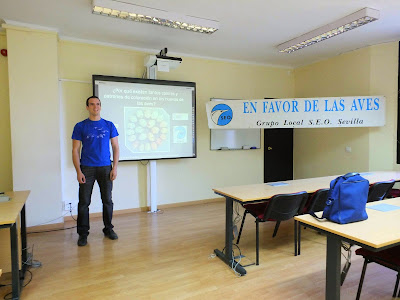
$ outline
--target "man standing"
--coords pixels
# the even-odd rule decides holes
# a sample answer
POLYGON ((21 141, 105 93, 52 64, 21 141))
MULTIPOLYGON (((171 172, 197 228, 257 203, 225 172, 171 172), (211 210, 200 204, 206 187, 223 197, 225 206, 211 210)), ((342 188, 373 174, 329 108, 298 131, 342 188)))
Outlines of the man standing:
POLYGON ((72 157, 79 184, 79 198, 78 209, 77 232, 79 235, 78 246, 85 246, 87 243, 87 237, 89 233, 89 208, 94 182, 97 180, 100 190, 101 197, 103 205, 103 219, 104 227, 103 232, 105 236, 112 240, 119 239, 113 229, 112 220, 113 211, 112 192, 113 181, 117 176, 117 168, 119 157, 118 132, 112 122, 100 118, 101 102, 99 98, 95 96, 91 96, 86 101, 86 108, 89 113, 89 118, 77 123, 74 128, 72 136, 72 157), (113 163, 111 166, 110 153, 110 140, 113 152, 113 163))

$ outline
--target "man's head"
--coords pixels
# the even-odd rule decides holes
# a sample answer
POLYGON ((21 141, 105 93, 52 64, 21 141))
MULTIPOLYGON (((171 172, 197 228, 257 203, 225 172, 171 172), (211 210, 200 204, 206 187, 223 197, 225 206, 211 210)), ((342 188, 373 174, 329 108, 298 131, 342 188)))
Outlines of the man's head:
POLYGON ((86 101, 86 106, 89 106, 89 100, 92 99, 98 99, 100 103, 100 107, 101 106, 101 102, 99 98, 98 97, 93 95, 93 96, 88 97, 86 101))
POLYGON ((86 108, 89 112, 89 117, 92 119, 96 119, 100 117, 101 106, 101 102, 99 98, 96 96, 90 96, 86 101, 86 108))

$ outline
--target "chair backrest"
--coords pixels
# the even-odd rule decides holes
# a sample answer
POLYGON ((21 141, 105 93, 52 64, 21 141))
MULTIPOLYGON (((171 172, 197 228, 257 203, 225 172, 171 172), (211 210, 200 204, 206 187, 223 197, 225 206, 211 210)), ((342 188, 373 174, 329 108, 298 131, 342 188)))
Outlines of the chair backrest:
POLYGON ((327 197, 328 199, 329 188, 325 188, 327 189, 322 189, 318 190, 311 196, 311 200, 310 204, 308 208, 308 211, 312 211, 316 212, 323 211, 326 205, 327 197))
POLYGON ((389 192, 392 188, 395 182, 393 179, 392 181, 390 181, 378 182, 371 185, 369 189, 368 198, 367 202, 379 201, 380 200, 384 199, 389 192))
POLYGON ((400 270, 400 246, 396 246, 387 249, 376 252, 375 252, 362 248, 357 249, 355 253, 362 256, 366 259, 368 259, 374 262, 394 270, 399 272, 400 270))
POLYGON ((273 196, 270 200, 266 210, 264 214, 264 220, 273 219, 279 221, 283 221, 291 219, 302 211, 307 200, 308 196, 307 192, 303 191, 298 193, 288 194, 280 194, 273 196))

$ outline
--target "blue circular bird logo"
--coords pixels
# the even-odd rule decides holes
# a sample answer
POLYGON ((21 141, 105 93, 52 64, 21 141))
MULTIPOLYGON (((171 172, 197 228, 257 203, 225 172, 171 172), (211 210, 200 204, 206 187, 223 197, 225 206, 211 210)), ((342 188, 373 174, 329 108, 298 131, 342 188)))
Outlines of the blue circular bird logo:
POLYGON ((233 117, 233 114, 232 110, 228 105, 224 104, 218 104, 212 109, 211 114, 211 118, 214 123, 220 126, 224 126, 230 123, 233 117))

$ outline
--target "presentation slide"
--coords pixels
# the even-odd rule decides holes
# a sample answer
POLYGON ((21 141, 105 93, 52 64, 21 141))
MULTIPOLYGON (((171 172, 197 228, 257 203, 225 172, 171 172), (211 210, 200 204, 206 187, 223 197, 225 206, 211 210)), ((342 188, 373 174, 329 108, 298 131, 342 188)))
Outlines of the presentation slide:
POLYGON ((102 104, 101 117, 114 123, 119 133, 120 160, 145 160, 179 158, 191 158, 196 157, 195 98, 195 83, 131 78, 97 75, 93 75, 94 94, 100 98, 102 104))

